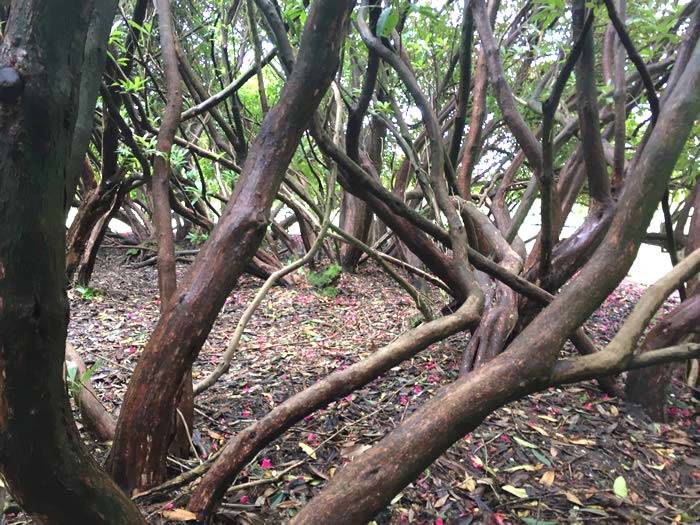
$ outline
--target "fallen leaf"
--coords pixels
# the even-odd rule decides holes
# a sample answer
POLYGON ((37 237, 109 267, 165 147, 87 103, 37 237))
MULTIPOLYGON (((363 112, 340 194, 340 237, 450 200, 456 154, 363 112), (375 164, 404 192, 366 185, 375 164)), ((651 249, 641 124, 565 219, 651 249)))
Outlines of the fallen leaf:
POLYGON ((568 492, 565 492, 566 499, 570 502, 575 504, 576 505, 583 506, 582 502, 580 500, 577 496, 572 493, 567 491, 568 492))
POLYGON ((465 478, 458 486, 458 488, 469 491, 470 492, 474 491, 476 488, 476 483, 474 479, 472 477, 465 473, 465 478))
POLYGON ((528 497, 527 492, 524 488, 518 488, 511 485, 504 485, 500 488, 503 490, 520 498, 526 498, 528 497))
POLYGON ((622 476, 618 476, 614 481, 613 486, 613 492, 619 497, 623 499, 628 496, 628 489, 627 484, 625 480, 622 476))
POLYGON ((568 441, 572 444, 587 446, 594 446, 596 445, 596 441, 589 439, 574 439, 568 441))
POLYGON ((555 473, 552 471, 547 471, 541 476, 540 481, 540 483, 547 487, 551 487, 554 481, 555 477, 555 473))
POLYGON ((518 465, 504 469, 504 472, 515 472, 524 470, 525 471, 532 472, 537 471, 543 468, 542 464, 537 466, 529 464, 524 464, 522 465, 518 465))
POLYGON ((513 439, 519 444, 524 447, 529 448, 535 449, 538 448, 535 444, 529 442, 514 435, 513 439))
POLYGON ((196 521, 197 518, 195 514, 185 509, 181 508, 179 508, 169 511, 162 511, 161 513, 163 517, 169 520, 174 521, 185 522, 192 521, 196 521))
POLYGON ((304 452, 310 457, 314 459, 316 459, 316 454, 313 448, 307 444, 303 442, 299 442, 299 445, 304 452))
POLYGON ((358 456, 371 447, 371 446, 366 444, 358 443, 351 446, 342 448, 341 451, 341 457, 352 460, 354 457, 358 456))
POLYGON ((528 423, 528 426, 537 432, 544 436, 549 436, 547 432, 541 427, 537 425, 530 423, 528 423))

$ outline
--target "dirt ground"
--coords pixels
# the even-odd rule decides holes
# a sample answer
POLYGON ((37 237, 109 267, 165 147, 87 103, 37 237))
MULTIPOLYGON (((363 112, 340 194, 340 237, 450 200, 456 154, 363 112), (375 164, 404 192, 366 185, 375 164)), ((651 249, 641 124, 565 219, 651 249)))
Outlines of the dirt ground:
MULTIPOLYGON (((392 504, 375 518, 377 523, 520 523, 545 525, 552 523, 645 523, 698 522, 700 515, 700 406, 688 389, 674 383, 668 424, 654 424, 632 406, 600 393, 594 382, 545 391, 496 411, 476 431, 465 436, 392 500, 392 504)), ((335 298, 322 296, 301 277, 292 288, 273 288, 248 326, 232 368, 209 390, 197 397, 194 442, 202 461, 219 449, 231 435, 314 381, 365 356, 409 328, 417 313, 408 296, 374 266, 364 265, 356 275, 342 275, 335 298)), ((457 378, 459 359, 467 340, 460 333, 428 349, 357 392, 328 406, 294 427, 264 451, 243 471, 218 512, 218 523, 277 523, 289 518, 312 497, 336 471, 390 431, 445 384, 457 378)), ((106 252, 99 260, 91 289, 71 290, 71 320, 68 338, 88 364, 99 362, 92 382, 104 404, 116 414, 132 370, 159 314, 155 268, 131 269, 115 253, 106 252)), ((243 309, 259 287, 260 281, 246 275, 231 295, 194 367, 195 382, 213 370, 243 309)), ((586 331, 600 343, 608 342, 643 290, 632 283, 624 283, 586 324, 586 331)), ((191 489, 186 486, 139 502, 151 523, 166 523, 165 515, 185 506, 191 489)), ((196 458, 171 462, 173 476, 200 464, 196 458)), ((84 436, 99 459, 104 459, 108 447, 84 436)), ((20 513, 9 520, 10 524, 26 522, 20 513)))

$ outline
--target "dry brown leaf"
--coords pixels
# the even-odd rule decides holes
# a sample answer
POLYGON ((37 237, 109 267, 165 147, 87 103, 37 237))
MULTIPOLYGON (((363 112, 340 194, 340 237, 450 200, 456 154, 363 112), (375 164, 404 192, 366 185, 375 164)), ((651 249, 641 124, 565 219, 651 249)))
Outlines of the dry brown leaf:
POLYGON ((555 473, 552 471, 547 471, 541 476, 540 481, 540 483, 547 487, 551 487, 554 481, 555 477, 555 473))
POLYGON ((474 491, 476 488, 476 483, 474 479, 472 477, 465 473, 465 479, 458 486, 458 488, 469 491, 470 492, 474 491))
POLYGON ((596 441, 594 440, 582 438, 583 439, 572 439, 568 441, 572 444, 587 446, 594 446, 596 445, 596 441))
POLYGON ((359 443, 353 445, 349 447, 345 447, 341 449, 341 456, 351 460, 370 448, 372 446, 365 444, 359 443))
POLYGON ((567 491, 568 492, 565 492, 566 499, 570 502, 580 506, 584 506, 580 500, 577 496, 572 493, 567 491))
POLYGON ((181 508, 179 508, 172 510, 162 511, 162 516, 169 520, 174 521, 185 522, 192 521, 196 521, 197 518, 195 514, 185 509, 181 508))

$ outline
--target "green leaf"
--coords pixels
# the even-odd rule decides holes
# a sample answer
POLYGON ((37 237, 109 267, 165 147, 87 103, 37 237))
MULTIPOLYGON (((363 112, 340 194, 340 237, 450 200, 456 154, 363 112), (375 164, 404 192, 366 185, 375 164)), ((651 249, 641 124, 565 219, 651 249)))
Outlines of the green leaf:
POLYGON ((378 18, 376 32, 377 36, 384 38, 388 38, 397 25, 399 20, 399 15, 398 11, 395 7, 391 6, 384 9, 378 18))
POLYGON ((78 369, 77 365, 70 361, 66 363, 67 372, 67 376, 70 382, 74 382, 77 375, 78 369))
POLYGON ((531 452, 540 462, 549 467, 552 465, 548 458, 538 451, 539 450, 534 449, 531 452))
POLYGON ((270 498, 269 503, 270 507, 273 508, 280 504, 285 498, 285 496, 284 492, 277 492, 270 498))
POLYGON ((518 488, 511 485, 505 485, 500 488, 505 491, 518 497, 519 498, 527 498, 528 496, 527 492, 526 490, 522 488, 518 488))
POLYGON ((537 449, 538 447, 534 444, 527 441, 516 436, 513 436, 513 439, 519 444, 524 447, 533 449, 537 449))
POLYGON ((627 484, 625 480, 622 476, 618 476, 614 481, 613 488, 614 493, 619 497, 625 499, 628 495, 628 489, 627 484))
POLYGON ((523 522, 527 524, 528 525, 556 525, 556 521, 544 520, 540 520, 535 518, 529 517, 524 517, 526 518, 522 518, 523 522))
POLYGON ((313 448, 307 444, 303 442, 299 442, 299 445, 306 454, 310 457, 316 460, 316 456, 315 452, 313 448))

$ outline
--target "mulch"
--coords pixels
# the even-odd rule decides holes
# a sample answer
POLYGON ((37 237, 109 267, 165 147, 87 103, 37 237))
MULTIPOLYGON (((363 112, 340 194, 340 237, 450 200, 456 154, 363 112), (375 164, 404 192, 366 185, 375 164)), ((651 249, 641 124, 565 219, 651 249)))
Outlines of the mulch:
MULTIPOLYGON (((636 407, 601 393, 593 382, 547 390, 495 411, 477 430, 463 437, 398 495, 375 519, 376 523, 521 523, 545 525, 555 523, 659 523, 700 521, 700 404, 680 381, 673 383, 668 425, 653 423, 636 407)), ((251 321, 230 370, 210 389, 197 398, 193 440, 203 460, 221 448, 228 438, 290 396, 329 373, 357 361, 408 329, 418 313, 408 296, 374 266, 366 265, 355 275, 344 274, 336 286, 336 297, 320 295, 301 275, 293 287, 272 289, 251 321)), ((468 340, 461 333, 429 348, 358 391, 311 415, 258 455, 234 482, 245 487, 229 491, 216 519, 218 523, 276 523, 290 518, 342 467, 388 433, 444 385, 457 378, 459 361, 468 340)), ((131 372, 159 315, 155 268, 130 269, 115 255, 103 254, 97 266, 91 289, 71 290, 71 320, 68 338, 89 364, 100 361, 92 382, 104 404, 116 414, 131 372)), ((260 281, 245 275, 228 299, 196 363, 194 371, 195 382, 213 370, 243 310, 260 286, 260 281)), ((609 341, 644 289, 625 281, 587 322, 586 331, 601 345, 609 341)), ((169 523, 185 505, 191 488, 185 486, 141 505, 150 523, 169 523)), ((199 464, 196 458, 172 462, 173 477, 199 464)), ((103 460, 108 447, 84 436, 95 456, 103 460)), ((24 521, 19 514, 9 524, 24 521)), ((435 304, 445 300, 435 294, 435 304)))

